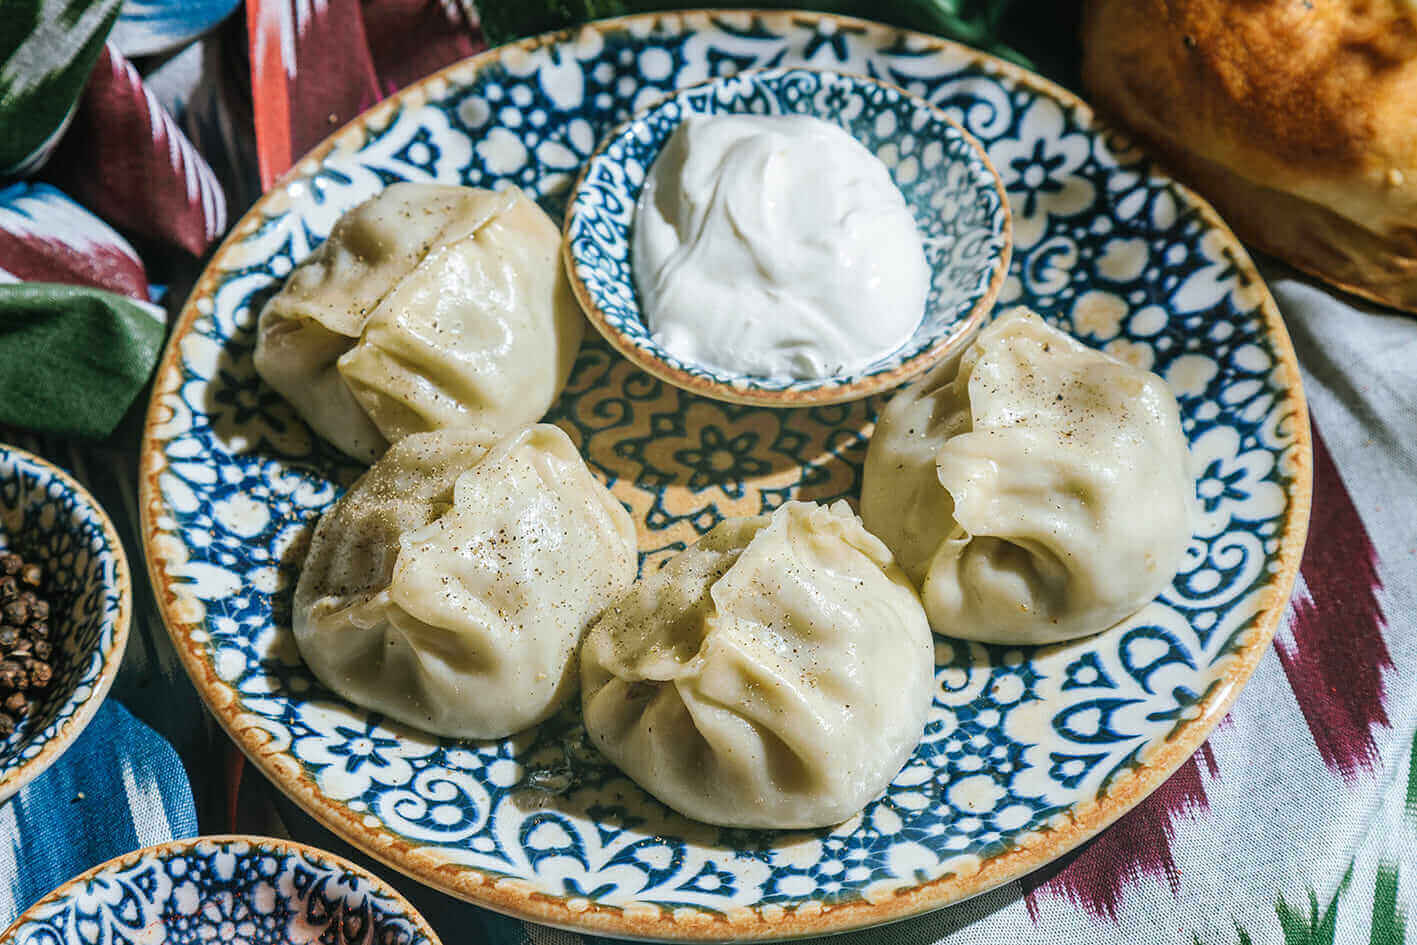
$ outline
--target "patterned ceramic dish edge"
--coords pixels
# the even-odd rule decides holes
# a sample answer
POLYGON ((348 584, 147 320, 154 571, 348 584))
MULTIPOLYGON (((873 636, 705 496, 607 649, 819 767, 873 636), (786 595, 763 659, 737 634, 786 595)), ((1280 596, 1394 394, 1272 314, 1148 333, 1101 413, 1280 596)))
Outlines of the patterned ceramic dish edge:
POLYGON ((22 913, 0 937, 0 945, 76 945, 81 942, 222 942, 244 945, 283 942, 319 942, 328 945, 442 945, 423 917, 397 891, 360 867, 338 856, 291 841, 244 835, 223 835, 166 842, 128 853, 96 866, 63 884, 22 913), (336 935, 328 936, 331 925, 339 927, 336 935))
POLYGON ((1001 180, 980 144, 941 110, 889 83, 871 77, 798 68, 747 71, 676 91, 610 132, 589 158, 574 188, 564 221, 564 254, 572 289, 590 321, 619 353, 650 374, 691 392, 734 403, 786 407, 841 403, 889 390, 922 373, 971 338, 991 309, 1008 268, 1011 246, 1008 204, 1001 180), (805 114, 834 121, 883 160, 922 231, 932 278, 923 320, 903 347, 855 374, 807 380, 776 380, 727 372, 685 361, 664 350, 647 331, 631 271, 630 245, 634 214, 648 169, 673 131, 689 115, 743 113, 805 114), (899 133, 911 133, 941 148, 924 161, 913 156, 902 159, 895 144, 899 133), (950 164, 964 172, 941 173, 950 164))
POLYGON ((37 733, 23 725, 12 738, 20 742, 6 746, 7 757, 0 764, 0 802, 11 796, 49 767, 78 737, 100 707, 117 673, 126 643, 131 616, 132 590, 127 559, 113 525, 93 497, 68 474, 39 457, 15 447, 0 445, 0 532, 5 532, 12 548, 36 559, 69 602, 54 635, 63 653, 51 691, 40 711, 50 716, 37 733))
MULTIPOLYGON (((433 887, 505 913, 555 926, 638 938, 713 941, 801 937, 861 928, 917 915, 992 889, 1042 866, 1100 832, 1164 782, 1195 751, 1226 712, 1268 648, 1296 578, 1307 531, 1312 481, 1312 456, 1307 412, 1297 363, 1281 315, 1245 251, 1207 202, 1170 181, 1167 189, 1218 239, 1217 247, 1254 300, 1253 304, 1277 350, 1272 372, 1288 387, 1284 471, 1289 481, 1289 514, 1275 541, 1273 579, 1264 586, 1245 640, 1225 657, 1218 680, 1128 777, 1014 848, 980 861, 974 869, 956 871, 882 897, 827 904, 813 900, 788 909, 773 904, 714 916, 692 910, 622 909, 540 892, 522 883, 451 866, 367 818, 335 804, 317 788, 258 718, 243 714, 235 692, 203 657, 204 603, 175 573, 187 562, 187 548, 166 511, 157 480, 169 466, 163 444, 182 385, 180 342, 198 319, 211 313, 210 297, 219 275, 216 262, 254 232, 264 217, 288 205, 287 187, 315 173, 319 162, 338 147, 355 148, 372 131, 388 126, 401 109, 416 107, 445 93, 451 80, 494 65, 511 54, 524 58, 548 39, 543 35, 495 49, 440 71, 374 107, 312 150, 235 227, 196 286, 164 354, 149 410, 142 457, 141 502, 148 567, 166 624, 183 663, 218 720, 258 767, 315 818, 380 860, 433 887)), ((946 40, 841 16, 754 10, 639 15, 604 21, 582 29, 650 34, 666 20, 692 31, 723 20, 754 23, 784 33, 808 21, 846 32, 908 44, 912 52, 956 56, 1019 87, 1061 103, 1084 127, 1102 128, 1089 107, 1070 92, 1024 69, 946 40)), ((1125 150, 1124 137, 1112 137, 1125 150)))

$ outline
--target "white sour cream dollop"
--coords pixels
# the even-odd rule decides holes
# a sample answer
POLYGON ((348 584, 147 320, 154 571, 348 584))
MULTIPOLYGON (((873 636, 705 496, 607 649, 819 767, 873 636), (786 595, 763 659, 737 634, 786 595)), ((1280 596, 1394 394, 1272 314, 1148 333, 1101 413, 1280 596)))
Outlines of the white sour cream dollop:
POLYGON ((930 275, 913 216, 883 163, 848 133, 829 122, 805 116, 728 115, 688 118, 674 132, 650 170, 638 207, 632 239, 632 262, 646 324, 659 344, 679 358, 725 371, 761 377, 807 379, 860 370, 908 341, 922 318, 930 275))

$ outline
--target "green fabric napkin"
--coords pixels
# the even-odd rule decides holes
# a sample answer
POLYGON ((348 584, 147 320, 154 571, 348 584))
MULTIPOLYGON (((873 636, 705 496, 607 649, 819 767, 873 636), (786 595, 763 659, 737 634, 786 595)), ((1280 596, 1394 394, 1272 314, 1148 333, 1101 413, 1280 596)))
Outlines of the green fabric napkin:
POLYGON ((680 4, 669 0, 477 0, 483 32, 492 46, 545 31, 566 28, 590 20, 651 11, 726 8, 807 9, 865 18, 951 38, 1029 67, 1076 89, 1078 82, 1078 34, 1081 0, 1052 0, 1042 3, 1013 0, 817 0, 808 4, 786 0, 691 0, 680 4))
POLYGON ((49 433, 97 438, 111 433, 149 379, 160 353, 166 330, 157 317, 130 299, 104 291, 56 284, 26 283, 0 286, 0 424, 49 433))

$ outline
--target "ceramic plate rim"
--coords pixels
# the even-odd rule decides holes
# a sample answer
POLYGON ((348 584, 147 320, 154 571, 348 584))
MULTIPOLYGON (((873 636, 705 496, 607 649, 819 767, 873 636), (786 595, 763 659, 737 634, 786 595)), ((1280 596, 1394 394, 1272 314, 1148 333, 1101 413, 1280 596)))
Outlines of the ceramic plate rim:
POLYGON ((695 375, 675 367, 633 343, 610 322, 581 275, 570 240, 576 196, 583 186, 592 163, 637 123, 672 99, 722 82, 729 77, 720 76, 667 93, 604 134, 582 166, 570 190, 562 226, 561 256, 572 291, 588 320, 616 352, 652 376, 694 394, 734 404, 779 408, 797 408, 840 404, 887 392, 908 383, 965 345, 975 335, 994 306, 1011 264, 1013 247, 1012 214, 1003 182, 981 141, 937 106, 886 80, 842 69, 816 69, 798 66, 775 66, 743 70, 731 77, 795 70, 835 75, 891 89, 916 107, 921 107, 960 133, 984 165, 1000 198, 1003 220, 1000 251, 992 262, 989 283, 957 325, 928 348, 901 362, 892 370, 864 377, 848 384, 833 381, 808 390, 740 388, 728 382, 695 375))
MULTIPOLYGON (((126 647, 133 607, 133 592, 130 568, 123 545, 108 514, 87 489, 71 475, 53 463, 27 450, 0 442, 0 455, 8 454, 57 478, 76 499, 93 513, 101 528, 108 554, 114 559, 114 586, 117 591, 119 606, 113 625, 112 641, 101 655, 102 666, 87 698, 79 702, 73 714, 62 722, 59 731, 46 740, 39 753, 17 767, 0 774, 0 803, 5 802, 50 767, 77 739, 87 727, 106 698, 118 672, 126 647)), ((65 700, 65 707, 74 701, 72 693, 65 700)))
POLYGON ((254 850, 287 854, 295 853, 305 858, 328 864, 359 876, 373 887, 373 891, 396 902, 402 909, 404 917, 426 937, 431 945, 443 944, 426 919, 404 896, 384 880, 363 867, 341 856, 297 841, 259 835, 233 833, 205 835, 159 842, 113 857, 86 870, 65 881, 24 910, 0 935, 0 945, 14 945, 14 935, 25 925, 34 920, 44 908, 71 895, 79 887, 105 871, 125 869, 147 857, 180 854, 202 843, 221 845, 244 843, 254 850))
POLYGON ((645 914, 594 904, 572 911, 566 898, 533 891, 517 881, 492 878, 472 868, 446 865, 338 808, 302 775, 296 762, 284 754, 264 751, 271 737, 258 726, 245 725, 229 689, 201 659, 189 632, 199 627, 184 619, 160 543, 168 533, 157 525, 165 506, 156 480, 167 465, 155 430, 165 421, 163 399, 180 388, 179 344, 200 314, 194 300, 210 293, 218 274, 217 263, 254 229, 262 212, 282 196, 288 183, 302 176, 353 133, 383 126, 396 110, 421 104, 448 84, 449 77, 482 69, 512 52, 525 51, 584 30, 619 31, 647 30, 666 20, 684 24, 738 17, 787 26, 826 21, 861 32, 887 30, 908 41, 921 53, 948 50, 1074 110, 1081 122, 1111 138, 1128 141, 1074 93, 1020 66, 956 42, 863 19, 824 13, 743 8, 644 13, 595 21, 574 29, 542 34, 488 50, 448 66, 398 92, 346 124, 293 164, 234 226, 196 282, 164 349, 146 415, 140 466, 140 511, 145 558, 160 612, 186 672, 221 725, 257 767, 305 811, 349 843, 404 874, 442 892, 521 919, 577 931, 649 940, 719 941, 776 940, 855 930, 916 916, 986 892, 1049 863, 1109 826, 1163 783, 1202 743, 1231 705, 1269 647, 1295 583, 1308 528, 1312 493, 1312 449, 1308 410, 1296 354, 1277 305, 1244 247, 1208 202, 1172 178, 1167 183, 1233 251, 1235 266, 1261 290, 1258 307, 1292 394, 1294 441, 1289 460, 1294 480, 1288 497, 1293 509, 1279 542, 1276 579, 1263 590, 1253 631, 1244 647, 1228 657, 1198 716, 1182 721, 1139 772, 1102 800, 1073 809, 1063 824, 1038 834, 1033 842, 990 858, 973 874, 951 874, 899 891, 884 901, 857 900, 804 914, 774 906, 715 921, 709 916, 682 922, 672 913, 645 914))

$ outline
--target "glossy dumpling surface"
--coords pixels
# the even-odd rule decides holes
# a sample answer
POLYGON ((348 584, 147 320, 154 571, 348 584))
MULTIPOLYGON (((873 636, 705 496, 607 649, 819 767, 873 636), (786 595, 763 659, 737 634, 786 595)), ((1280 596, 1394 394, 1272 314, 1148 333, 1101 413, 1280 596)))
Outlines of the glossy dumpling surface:
POLYGON ((963 355, 896 394, 883 411, 870 444, 863 478, 862 513, 866 526, 886 543, 919 587, 933 630, 944 635, 1011 644, 1050 643, 1101 631, 1141 609, 1172 581, 1190 536, 1194 483, 1175 398, 1162 379, 1084 345, 1018 308, 984 329, 963 355))
POLYGON ((473 427, 495 437, 541 418, 564 385, 583 334, 583 320, 559 261, 560 234, 554 223, 520 190, 493 191, 425 183, 396 183, 343 216, 313 256, 297 268, 261 313, 255 362, 261 376, 292 403, 316 432, 350 455, 370 462, 391 442, 411 433, 454 427, 473 427))
POLYGON ((933 648, 928 625, 915 591, 882 543, 869 534, 844 502, 828 507, 791 501, 769 516, 727 520, 635 585, 588 633, 582 649, 582 697, 586 729, 599 749, 646 790, 685 816, 714 824, 758 828, 807 828, 840 823, 873 799, 898 772, 921 736, 933 689, 933 648))
POLYGON ((294 597, 294 631, 302 655, 323 683, 352 701, 438 735, 475 738, 501 737, 534 725, 554 712, 576 686, 574 652, 587 625, 633 582, 637 562, 635 532, 628 513, 593 476, 567 436, 556 427, 537 424, 495 441, 475 430, 455 429, 411 435, 394 444, 319 522, 294 597))

